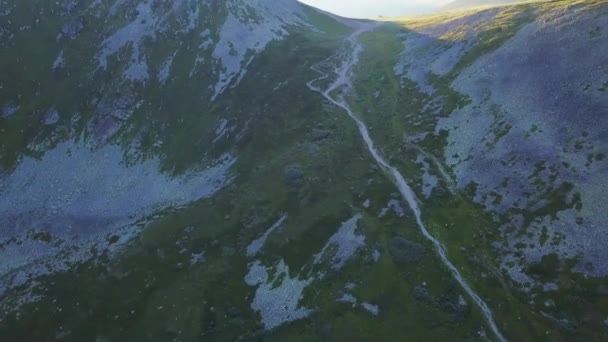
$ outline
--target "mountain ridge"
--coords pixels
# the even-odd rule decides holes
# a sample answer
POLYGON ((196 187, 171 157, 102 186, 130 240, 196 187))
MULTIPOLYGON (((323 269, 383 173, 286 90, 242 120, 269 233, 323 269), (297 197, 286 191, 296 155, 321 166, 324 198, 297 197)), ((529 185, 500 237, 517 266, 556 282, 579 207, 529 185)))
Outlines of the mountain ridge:
POLYGON ((500 6, 516 4, 522 4, 528 2, 537 2, 540 0, 455 0, 451 2, 444 5, 439 8, 439 11, 443 11, 458 10, 468 9, 477 7, 492 6, 500 6))
POLYGON ((608 11, 604 0, 530 3, 453 12, 375 23, 342 18, 293 2, 235 1, 67 1, 54 3, 6 1, 0 4, 0 46, 7 52, 0 59, 0 140, 0 327, 0 334, 14 340, 130 340, 380 339, 485 340, 494 331, 511 340, 602 339, 608 332, 603 319, 608 313, 601 296, 606 277, 603 257, 602 191, 606 166, 602 108, 606 107, 608 11), (411 188, 411 197, 397 191, 393 182, 400 179, 411 188), (374 29, 348 40, 361 25, 374 25, 374 29), (436 243, 420 232, 421 223, 436 243))

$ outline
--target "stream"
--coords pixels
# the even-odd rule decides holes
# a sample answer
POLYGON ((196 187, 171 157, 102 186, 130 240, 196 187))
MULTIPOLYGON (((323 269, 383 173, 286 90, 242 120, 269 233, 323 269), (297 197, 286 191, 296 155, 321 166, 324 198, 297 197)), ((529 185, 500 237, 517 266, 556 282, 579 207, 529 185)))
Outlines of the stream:
POLYGON ((331 77, 317 66, 311 68, 322 76, 306 84, 313 91, 321 93, 328 101, 341 108, 349 115, 356 124, 361 135, 370 153, 379 166, 390 176, 403 198, 407 202, 413 213, 418 226, 423 236, 433 244, 442 262, 449 270, 452 275, 480 310, 486 322, 498 340, 503 342, 507 340, 499 330, 494 320, 492 312, 483 299, 474 291, 463 277, 460 272, 448 258, 446 248, 427 229, 422 219, 420 208, 415 194, 401 173, 384 159, 376 148, 365 123, 355 115, 342 95, 332 98, 332 93, 337 90, 347 90, 352 88, 352 80, 353 68, 358 62, 359 56, 363 49, 362 45, 358 42, 358 37, 363 33, 374 29, 378 26, 374 24, 364 24, 346 39, 346 46, 352 46, 352 51, 335 71, 337 77, 325 91, 314 84, 331 77))

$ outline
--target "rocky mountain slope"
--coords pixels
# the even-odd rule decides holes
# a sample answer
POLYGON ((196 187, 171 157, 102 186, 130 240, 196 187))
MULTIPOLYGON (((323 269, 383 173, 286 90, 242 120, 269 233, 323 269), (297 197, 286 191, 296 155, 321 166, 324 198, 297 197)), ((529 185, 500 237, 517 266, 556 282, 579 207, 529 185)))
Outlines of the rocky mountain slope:
POLYGON ((4 271, 12 271, 52 255, 63 253, 65 248, 49 247, 27 237, 33 231, 43 230, 48 237, 85 250, 100 244, 107 234, 115 233, 120 243, 132 236, 133 224, 160 209, 183 206, 211 196, 231 182, 230 169, 238 159, 233 145, 247 133, 248 116, 226 115, 232 95, 221 96, 238 86, 248 72, 248 66, 272 43, 289 37, 288 29, 324 33, 309 22, 308 15, 322 17, 317 13, 294 2, 222 2, 178 1, 170 4, 150 1, 82 2, 71 1, 53 5, 5 3, 3 12, 8 24, 4 30, 3 49, 11 53, 3 57, 3 91, 2 163, 8 174, 3 179, 0 211, 5 219, 0 225, 6 241, 4 271))
POLYGON ((0 1, 0 116, 0 335, 16 341, 65 340, 372 340, 601 340, 608 336, 607 268, 604 258, 607 237, 604 194, 607 190, 605 118, 608 102, 608 2, 573 0, 520 4, 373 23, 340 18, 289 0, 178 0, 67 0, 55 1, 0 1))

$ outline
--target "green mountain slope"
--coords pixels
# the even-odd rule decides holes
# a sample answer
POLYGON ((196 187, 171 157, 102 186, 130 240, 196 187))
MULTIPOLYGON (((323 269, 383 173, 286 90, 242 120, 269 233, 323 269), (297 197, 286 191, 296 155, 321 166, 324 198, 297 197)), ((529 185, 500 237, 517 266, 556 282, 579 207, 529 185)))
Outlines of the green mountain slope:
POLYGON ((12 341, 70 340, 187 341, 214 340, 500 340, 601 340, 608 336, 604 247, 608 239, 604 203, 606 164, 605 110, 608 106, 608 2, 597 0, 521 4, 376 23, 339 18, 290 0, 178 0, 65 0, 56 2, 4 1, 0 7, 0 132, 0 335, 12 341))
POLYGON ((408 175, 420 175, 418 193, 425 196, 426 220, 435 236, 446 243, 452 259, 464 268, 468 263, 467 278, 478 285, 481 296, 494 300, 496 319, 522 335, 510 335, 516 340, 547 338, 568 340, 577 334, 593 339, 606 333, 603 318, 606 308, 600 298, 606 274, 604 258, 606 235, 604 202, 598 195, 606 187, 604 158, 606 143, 602 131, 607 100, 602 84, 607 75, 605 51, 608 41, 604 31, 608 19, 606 2, 581 1, 522 5, 398 20, 399 26, 370 33, 361 38, 365 46, 351 103, 368 123, 373 139, 381 144, 384 153, 408 175), (510 288, 518 289, 528 301, 528 306, 507 294, 510 288), (391 67, 395 67, 396 76, 387 76, 391 67))
POLYGON ((449 10, 460 10, 470 8, 486 6, 496 6, 505 5, 513 3, 520 3, 529 2, 532 0, 457 0, 449 2, 449 3, 440 7, 440 9, 444 11, 449 10))

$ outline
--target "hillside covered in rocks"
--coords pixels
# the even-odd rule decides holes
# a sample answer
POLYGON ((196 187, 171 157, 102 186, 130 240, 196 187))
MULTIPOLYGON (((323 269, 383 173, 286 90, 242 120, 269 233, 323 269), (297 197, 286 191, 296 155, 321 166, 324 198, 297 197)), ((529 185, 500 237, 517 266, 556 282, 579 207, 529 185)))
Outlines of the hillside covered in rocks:
POLYGON ((601 340, 608 338, 607 194, 608 190, 608 1, 572 0, 521 3, 373 22, 342 18, 290 0, 60 0, 56 2, 0 0, 0 196, 0 335, 11 341, 389 340, 548 341, 601 340))

